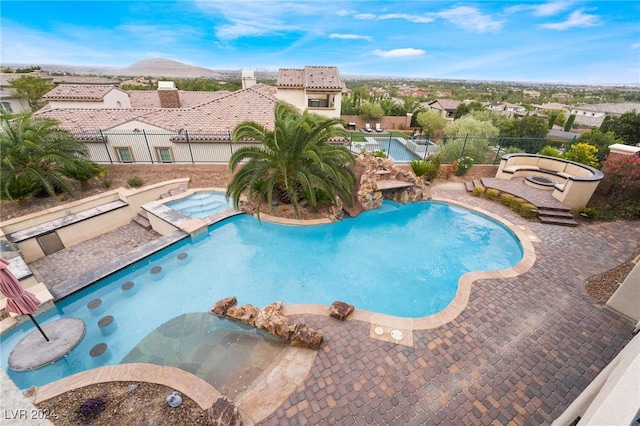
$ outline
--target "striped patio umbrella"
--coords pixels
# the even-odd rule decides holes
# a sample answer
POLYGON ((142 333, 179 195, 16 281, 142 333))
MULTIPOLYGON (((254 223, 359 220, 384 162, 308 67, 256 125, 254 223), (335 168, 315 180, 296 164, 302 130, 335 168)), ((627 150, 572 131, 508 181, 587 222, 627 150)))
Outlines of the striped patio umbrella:
POLYGON ((50 340, 32 315, 36 310, 40 304, 40 302, 33 293, 26 291, 22 286, 19 281, 8 268, 9 264, 7 260, 0 258, 0 291, 6 298, 6 311, 20 315, 28 315, 45 339, 46 341, 50 340))

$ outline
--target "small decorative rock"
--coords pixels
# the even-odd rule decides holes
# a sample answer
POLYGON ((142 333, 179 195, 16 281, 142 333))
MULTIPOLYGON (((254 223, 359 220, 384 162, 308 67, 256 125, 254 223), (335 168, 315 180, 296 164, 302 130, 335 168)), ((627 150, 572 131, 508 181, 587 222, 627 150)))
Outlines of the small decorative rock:
POLYGON ((291 337, 291 347, 299 347, 318 350, 323 340, 323 336, 321 332, 313 329, 308 326, 304 324, 299 324, 291 337))
POLYGON ((227 297, 216 302, 210 310, 210 313, 223 318, 226 314, 228 309, 236 305, 237 304, 237 300, 235 296, 231 297, 227 297))
POLYGON ((179 392, 175 391, 167 398, 167 403, 170 407, 175 408, 176 408, 181 405, 182 401, 181 395, 179 392))
POLYGON ((210 424, 216 426, 242 426, 242 421, 238 409, 230 400, 225 397, 219 397, 216 401, 208 410, 208 415, 210 424))
POLYGON ((227 309, 226 314, 227 318, 250 326, 254 326, 254 321, 260 311, 259 309, 249 304, 241 306, 233 306, 227 309))
POLYGON ((331 306, 329 311, 329 315, 334 318, 344 321, 354 310, 354 306, 340 301, 334 301, 331 306))

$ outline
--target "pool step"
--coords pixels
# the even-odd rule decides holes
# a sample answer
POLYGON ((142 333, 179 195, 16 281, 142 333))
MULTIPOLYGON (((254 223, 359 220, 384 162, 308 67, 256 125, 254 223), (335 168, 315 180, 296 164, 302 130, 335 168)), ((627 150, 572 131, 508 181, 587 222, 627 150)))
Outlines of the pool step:
POLYGON ((148 214, 145 210, 141 210, 131 221, 135 223, 147 230, 150 230, 152 227, 148 218, 148 214))
POLYGON ((539 208, 538 211, 538 217, 541 222, 547 224, 552 224, 564 226, 578 226, 578 223, 575 219, 574 215, 570 211, 566 210, 555 209, 539 208))

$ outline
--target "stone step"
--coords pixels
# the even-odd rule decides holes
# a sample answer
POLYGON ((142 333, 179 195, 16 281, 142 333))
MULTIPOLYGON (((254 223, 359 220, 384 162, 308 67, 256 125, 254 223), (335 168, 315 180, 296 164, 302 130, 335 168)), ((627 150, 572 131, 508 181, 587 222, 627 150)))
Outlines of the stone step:
POLYGON ((538 208, 538 215, 549 217, 554 217, 569 218, 574 219, 574 216, 570 211, 566 210, 554 209, 542 208, 538 208))
POLYGON ((578 222, 571 218, 566 218, 554 216, 537 215, 539 219, 542 223, 549 224, 565 226, 578 226, 578 222))
POLYGON ((141 215, 137 215, 131 220, 134 222, 145 229, 150 230, 152 227, 149 220, 141 215))

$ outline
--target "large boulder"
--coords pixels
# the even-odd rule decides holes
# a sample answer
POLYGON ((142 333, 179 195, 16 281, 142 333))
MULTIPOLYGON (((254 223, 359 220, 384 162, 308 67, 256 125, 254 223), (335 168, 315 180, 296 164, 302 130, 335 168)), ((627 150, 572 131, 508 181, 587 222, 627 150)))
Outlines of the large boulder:
POLYGON ((319 331, 315 330, 311 328, 305 324, 300 324, 296 326, 296 327, 294 332, 291 337, 291 346, 295 347, 299 347, 317 350, 320 346, 323 341, 323 334, 319 331))
POLYGON ((228 309, 236 305, 237 301, 236 297, 227 297, 216 302, 210 310, 210 313, 220 317, 224 317, 228 309))
POLYGON ((229 308, 226 313, 227 318, 252 326, 254 326, 254 321, 260 311, 257 307, 252 306, 250 303, 246 305, 238 306, 234 306, 229 308))
POLYGON ((330 307, 329 314, 331 317, 336 318, 343 321, 354 311, 354 306, 340 301, 334 301, 330 307))
POLYGON ((210 424, 216 426, 242 426, 242 420, 237 407, 228 399, 224 396, 217 399, 211 407, 207 411, 210 424))
POLYGON ((283 315, 283 306, 282 302, 274 302, 261 309, 254 321, 254 326, 266 331, 271 334, 288 341, 294 328, 287 317, 283 315))

